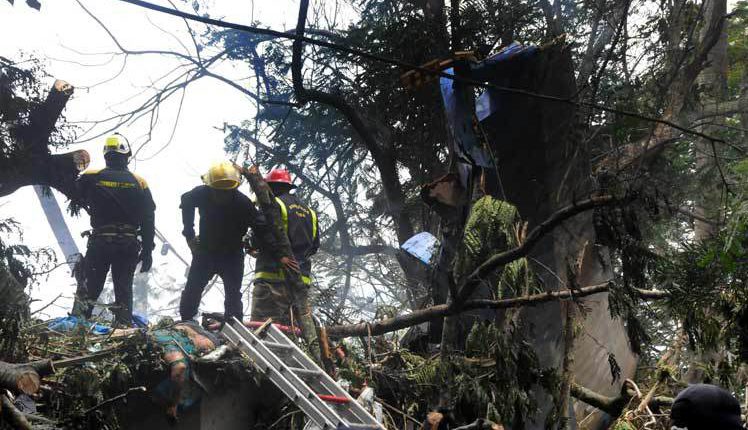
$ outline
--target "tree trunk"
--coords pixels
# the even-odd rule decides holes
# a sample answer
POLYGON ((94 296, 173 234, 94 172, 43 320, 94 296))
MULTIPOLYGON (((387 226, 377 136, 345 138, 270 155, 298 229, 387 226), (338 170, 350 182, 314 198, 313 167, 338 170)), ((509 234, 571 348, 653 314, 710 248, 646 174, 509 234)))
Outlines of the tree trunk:
MULTIPOLYGON (((706 139, 698 139, 694 145, 694 152, 697 174, 704 178, 700 183, 704 185, 699 188, 695 201, 694 213, 703 219, 719 219, 720 196, 719 162, 714 144, 706 139)), ((696 80, 696 84, 702 91, 696 106, 718 106, 726 100, 727 90, 727 26, 723 26, 719 38, 707 55, 707 64, 696 80)), ((721 353, 717 350, 692 350, 689 368, 684 377, 686 384, 703 383, 706 375, 704 366, 708 362, 718 363, 721 353)), ((694 222, 694 241, 699 242, 712 238, 716 232, 715 225, 696 218, 694 222)), ((709 22, 715 14, 721 17, 727 13, 726 0, 707 0, 705 7, 705 22, 709 22)), ((725 116, 716 116, 708 121, 715 124, 701 127, 699 131, 711 135, 718 135, 723 130, 719 126, 725 123, 725 116)), ((704 28, 700 37, 702 41, 708 36, 708 28, 704 28)))
MULTIPOLYGON (((533 227, 558 208, 592 191, 589 175, 590 169, 585 134, 573 110, 567 105, 534 99, 514 94, 501 94, 501 104, 512 109, 500 110, 483 122, 499 164, 499 172, 508 200, 517 207, 521 217, 533 227)), ((616 395, 621 384, 611 384, 609 378, 603 376, 610 374, 606 352, 614 354, 625 378, 633 376, 637 357, 631 352, 622 322, 611 319, 607 306, 607 293, 601 293, 584 302, 589 309, 573 352, 576 359, 571 368, 576 380, 594 384, 594 389, 608 395, 616 395), (604 343, 604 349, 593 343, 584 332, 596 330, 596 338, 604 343)), ((568 257, 579 255, 586 243, 594 249, 587 277, 593 283, 608 281, 613 278, 607 259, 607 249, 595 247, 595 233, 590 213, 573 218, 540 240, 529 257, 534 270, 545 290, 552 291, 566 288, 568 257)), ((508 74, 497 84, 565 98, 573 96, 576 92, 573 64, 568 49, 556 45, 543 51, 534 64, 518 64, 522 71, 508 74)), ((560 368, 563 360, 563 322, 565 316, 559 303, 555 302, 523 310, 520 320, 542 366, 560 368)), ((535 395, 541 410, 538 416, 527 417, 528 428, 542 428, 546 417, 554 408, 550 397, 539 388, 535 395)))

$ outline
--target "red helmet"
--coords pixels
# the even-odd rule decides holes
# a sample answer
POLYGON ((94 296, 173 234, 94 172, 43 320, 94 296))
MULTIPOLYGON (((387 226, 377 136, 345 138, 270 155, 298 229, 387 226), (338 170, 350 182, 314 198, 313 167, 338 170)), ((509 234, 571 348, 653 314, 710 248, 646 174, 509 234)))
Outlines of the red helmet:
POLYGON ((269 172, 269 174, 265 177, 265 181, 269 183, 282 183, 287 184, 293 186, 293 185, 289 171, 286 169, 274 169, 269 172))

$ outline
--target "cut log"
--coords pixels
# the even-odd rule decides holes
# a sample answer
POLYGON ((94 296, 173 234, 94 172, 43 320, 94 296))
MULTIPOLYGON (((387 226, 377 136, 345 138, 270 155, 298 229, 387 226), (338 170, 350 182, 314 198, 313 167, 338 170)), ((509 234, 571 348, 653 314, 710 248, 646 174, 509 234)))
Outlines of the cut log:
MULTIPOLYGON (((274 237, 280 249, 271 251, 278 253, 278 258, 284 256, 293 257, 292 250, 289 239, 285 231, 285 227, 280 216, 280 209, 269 187, 260 174, 258 169, 254 166, 247 169, 242 169, 242 173, 246 177, 251 188, 255 194, 261 211, 271 225, 274 237)), ((296 286, 296 281, 302 286, 300 276, 291 276, 289 280, 296 286)))
POLYGON ((28 395, 36 393, 40 387, 40 382, 42 377, 53 373, 54 369, 51 360, 42 360, 36 362, 19 364, 0 362, 0 387, 8 389, 15 392, 21 392, 28 395))

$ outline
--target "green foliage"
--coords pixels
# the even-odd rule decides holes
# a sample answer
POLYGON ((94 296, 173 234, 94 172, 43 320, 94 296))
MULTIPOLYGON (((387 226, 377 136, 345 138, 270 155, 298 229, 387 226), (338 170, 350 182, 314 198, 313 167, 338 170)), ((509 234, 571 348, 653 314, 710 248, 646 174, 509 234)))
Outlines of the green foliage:
POLYGON ((734 8, 731 13, 731 18, 727 21, 728 29, 728 60, 731 66, 728 70, 728 74, 727 79, 729 91, 731 95, 736 95, 744 91, 744 87, 748 73, 748 1, 742 0, 735 4, 734 8))
POLYGON ((515 327, 509 327, 505 330, 491 324, 475 323, 466 341, 465 355, 456 355, 446 362, 436 357, 424 357, 402 350, 397 353, 400 360, 389 360, 401 366, 402 376, 408 383, 408 389, 401 390, 401 395, 406 395, 409 410, 423 413, 436 404, 436 389, 449 383, 450 398, 454 401, 453 410, 459 422, 470 421, 480 417, 520 429, 525 418, 532 415, 538 408, 531 390, 538 384, 548 388, 556 387, 555 372, 541 367, 531 346, 524 340, 515 327))
MULTIPOLYGON (((475 202, 466 223, 463 240, 458 250, 454 265, 454 273, 455 279, 458 284, 491 255, 505 251, 518 245, 518 239, 519 231, 522 227, 516 207, 510 203, 488 196, 484 196, 475 202)), ((534 279, 526 258, 522 258, 505 265, 493 280, 495 286, 494 293, 498 298, 517 296, 530 293, 535 286, 534 279)))

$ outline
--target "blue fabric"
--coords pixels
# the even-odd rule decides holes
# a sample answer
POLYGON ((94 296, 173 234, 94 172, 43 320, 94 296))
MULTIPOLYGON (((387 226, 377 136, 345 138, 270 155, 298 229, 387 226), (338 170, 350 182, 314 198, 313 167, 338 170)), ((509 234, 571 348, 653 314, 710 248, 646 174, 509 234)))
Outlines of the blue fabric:
MULTIPOLYGON (((457 83, 451 79, 444 77, 440 77, 440 87, 444 105, 447 122, 453 133, 457 147, 455 148, 462 159, 470 163, 486 168, 493 168, 488 158, 481 148, 473 130, 472 117, 473 119, 473 107, 469 105, 467 91, 472 91, 463 85, 457 83)), ((447 74, 454 74, 454 69, 450 68, 443 71, 447 74)))
POLYGON ((61 332, 68 332, 74 330, 80 326, 85 327, 87 331, 89 331, 94 334, 101 335, 105 335, 110 333, 112 328, 98 323, 92 323, 84 319, 73 316, 69 316, 67 317, 60 317, 53 320, 47 325, 49 329, 61 332))
MULTIPOLYGON (((184 385, 181 393, 178 405, 178 411, 184 411, 197 403, 201 400, 202 394, 199 388, 189 378, 189 366, 187 372, 185 375, 188 379, 184 385)), ((168 378, 162 381, 155 387, 155 392, 158 397, 165 399, 169 399, 174 389, 174 383, 168 378)))
POLYGON ((149 322, 147 318, 143 316, 136 314, 133 313, 132 318, 132 322, 134 327, 141 328, 147 328, 149 324, 149 322))
POLYGON ((507 61, 518 59, 524 59, 529 58, 539 51, 538 47, 531 45, 525 46, 515 41, 492 56, 481 62, 486 66, 494 66, 507 61))
POLYGON ((190 339, 182 332, 178 330, 168 329, 159 329, 151 332, 152 336, 159 345, 163 348, 165 352, 174 351, 185 351, 189 354, 193 354, 195 351, 194 345, 190 339))

